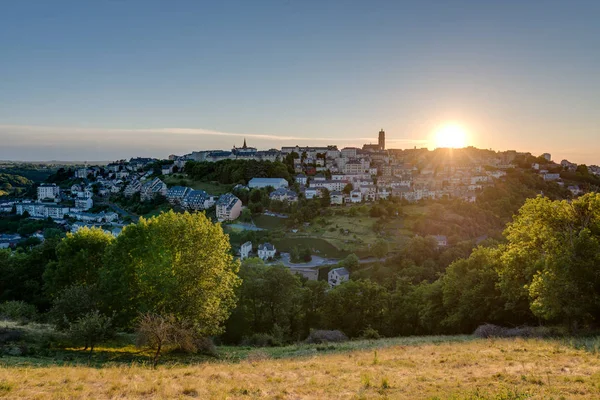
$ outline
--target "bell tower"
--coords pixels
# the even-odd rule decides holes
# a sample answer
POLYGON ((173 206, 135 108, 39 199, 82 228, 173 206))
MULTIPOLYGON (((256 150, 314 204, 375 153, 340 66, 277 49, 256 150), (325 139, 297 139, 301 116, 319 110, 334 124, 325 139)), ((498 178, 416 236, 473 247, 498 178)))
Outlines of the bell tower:
POLYGON ((385 132, 382 128, 379 132, 378 139, 379 150, 385 150, 385 132))

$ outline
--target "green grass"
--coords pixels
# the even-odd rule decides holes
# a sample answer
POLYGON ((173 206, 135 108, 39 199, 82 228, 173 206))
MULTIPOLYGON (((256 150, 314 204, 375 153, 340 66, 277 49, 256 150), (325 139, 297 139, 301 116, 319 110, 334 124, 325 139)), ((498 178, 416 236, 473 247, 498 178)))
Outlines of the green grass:
POLYGON ((275 239, 273 243, 279 251, 286 252, 290 252, 292 248, 296 246, 300 248, 310 247, 314 255, 326 258, 338 258, 340 259, 346 257, 350 252, 340 250, 328 241, 321 238, 311 237, 288 237, 280 239, 275 239))
POLYGON ((262 214, 261 215, 253 216, 252 218, 256 226, 260 228, 272 230, 285 229, 286 219, 262 214))

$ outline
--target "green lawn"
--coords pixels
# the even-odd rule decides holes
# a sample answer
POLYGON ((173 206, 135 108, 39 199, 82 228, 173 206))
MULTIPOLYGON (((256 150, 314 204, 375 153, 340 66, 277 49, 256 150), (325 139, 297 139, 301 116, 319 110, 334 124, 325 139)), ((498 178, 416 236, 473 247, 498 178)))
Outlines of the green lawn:
POLYGON ((311 237, 287 237, 280 239, 275 239, 273 243, 279 251, 286 252, 290 252, 293 247, 303 248, 310 247, 314 254, 326 258, 335 258, 340 259, 346 257, 350 252, 340 250, 328 241, 321 238, 311 237))
POLYGON ((272 230, 280 229, 284 229, 287 220, 283 218, 279 218, 262 214, 261 215, 253 216, 252 218, 256 226, 260 228, 272 230))

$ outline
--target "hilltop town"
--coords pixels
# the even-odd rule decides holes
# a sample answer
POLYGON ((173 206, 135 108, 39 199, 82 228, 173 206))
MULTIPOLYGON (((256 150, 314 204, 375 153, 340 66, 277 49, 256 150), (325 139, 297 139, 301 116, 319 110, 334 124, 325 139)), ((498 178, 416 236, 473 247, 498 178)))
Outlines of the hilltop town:
MULTIPOLYGON (((323 250, 321 263, 326 264, 327 258, 338 258, 349 253, 374 248, 378 239, 386 239, 389 248, 397 247, 397 237, 420 233, 403 230, 401 234, 385 235, 386 221, 379 220, 381 231, 374 235, 370 226, 363 232, 357 227, 340 227, 345 216, 341 211, 336 214, 335 233, 319 236, 311 224, 318 215, 311 213, 317 203, 322 215, 327 215, 323 209, 346 210, 366 205, 371 207, 371 217, 377 216, 379 205, 393 204, 405 206, 451 200, 474 204, 485 190, 505 181, 508 174, 523 171, 566 197, 575 197, 598 188, 593 184, 600 179, 600 167, 580 165, 564 160, 557 164, 547 152, 539 156, 513 151, 498 152, 473 148, 429 150, 425 148, 399 150, 386 148, 386 132, 382 129, 375 144, 366 144, 361 148, 330 145, 322 147, 296 146, 261 151, 245 143, 228 151, 220 150, 195 151, 181 156, 172 155, 163 160, 140 157, 116 161, 103 166, 89 165, 61 170, 36 188, 36 196, 11 198, 0 202, 0 213, 17 215, 39 220, 50 220, 73 233, 85 226, 101 227, 115 236, 119 235, 123 227, 143 216, 150 216, 170 209, 208 212, 213 219, 229 226, 236 254, 243 259, 253 254, 267 261, 281 257, 281 250, 287 253, 289 264, 300 263, 303 258, 295 247, 312 247, 312 255, 320 251, 306 241, 307 237, 320 237, 337 248, 332 251, 323 250), (289 239, 297 236, 305 241, 285 245, 280 249, 265 240, 274 239, 256 232, 281 229, 289 239), (237 243, 235 238, 245 239, 247 235, 235 235, 241 231, 255 231, 254 240, 237 243)), ((0 235, 0 247, 12 247, 25 239, 15 231, 0 235)), ((431 232, 441 247, 448 245, 448 236, 441 230, 431 232)), ((402 211, 387 208, 390 217, 398 217, 402 211)), ((43 239, 43 234, 39 231, 32 236, 43 239)), ((311 250, 304 260, 312 260, 311 250)), ((306 275, 315 278, 314 272, 306 275)))

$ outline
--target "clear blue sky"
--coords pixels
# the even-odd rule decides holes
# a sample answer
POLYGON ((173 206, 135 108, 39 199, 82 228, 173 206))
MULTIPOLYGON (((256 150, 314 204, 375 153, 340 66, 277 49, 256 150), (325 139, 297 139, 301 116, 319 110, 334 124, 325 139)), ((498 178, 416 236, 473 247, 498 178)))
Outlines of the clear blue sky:
POLYGON ((262 148, 299 144, 359 145, 375 140, 379 128, 386 128, 390 148, 433 146, 429 139, 437 126, 451 120, 468 130, 470 143, 479 147, 553 153, 554 159, 568 158, 575 162, 600 163, 600 1, 330 1, 322 0, 284 1, 34 1, 3 1, 0 10, 0 159, 62 160, 108 160, 138 155, 164 156, 209 148, 229 148, 247 137, 249 144, 262 148))

